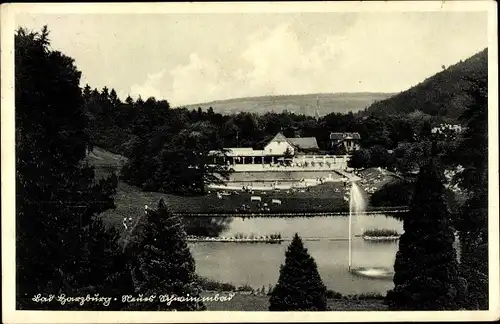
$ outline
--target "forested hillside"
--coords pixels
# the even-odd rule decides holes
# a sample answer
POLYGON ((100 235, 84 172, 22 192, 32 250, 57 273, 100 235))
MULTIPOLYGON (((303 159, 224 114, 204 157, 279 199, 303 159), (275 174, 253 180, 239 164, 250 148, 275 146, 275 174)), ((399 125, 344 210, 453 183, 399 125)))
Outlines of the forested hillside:
POLYGON ((475 80, 487 81, 488 66, 488 52, 486 48, 484 50, 467 59, 449 67, 444 67, 442 71, 428 78, 419 84, 390 98, 380 101, 374 103, 360 114, 367 115, 373 114, 380 115, 398 114, 401 115, 418 112, 434 116, 441 116, 456 120, 462 115, 470 101, 466 93, 471 87, 471 77, 475 80))
POLYGON ((211 107, 215 112, 223 114, 230 114, 242 112, 261 114, 272 112, 280 113, 286 110, 291 113, 302 114, 309 116, 315 116, 317 103, 319 116, 324 116, 333 113, 342 113, 357 112, 366 108, 374 102, 386 99, 395 94, 391 93, 318 93, 316 94, 288 95, 237 98, 225 100, 220 100, 204 103, 186 105, 186 109, 196 109, 200 106, 204 111, 211 107))

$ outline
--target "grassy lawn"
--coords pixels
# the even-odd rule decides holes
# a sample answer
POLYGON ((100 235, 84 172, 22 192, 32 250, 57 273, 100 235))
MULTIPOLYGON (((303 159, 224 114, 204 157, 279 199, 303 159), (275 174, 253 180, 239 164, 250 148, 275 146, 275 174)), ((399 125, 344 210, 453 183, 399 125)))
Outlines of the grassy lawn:
MULTIPOLYGON (((269 303, 269 296, 262 295, 242 294, 236 294, 230 301, 220 302, 205 302, 208 311, 268 311, 269 303)), ((336 299, 328 299, 328 306, 330 311, 382 311, 387 309, 382 300, 376 299, 358 300, 336 299)), ((209 296, 214 294, 211 292, 204 292, 201 296, 209 296)), ((222 296, 227 296, 228 293, 218 293, 222 296)))
MULTIPOLYGON (((131 219, 128 224, 133 224, 139 215, 143 214, 145 205, 154 208, 162 197, 171 211, 183 213, 218 212, 233 213, 237 210, 241 210, 243 205, 248 205, 246 212, 259 212, 258 202, 251 202, 250 196, 261 196, 262 204, 266 203, 271 212, 309 211, 334 211, 347 210, 348 206, 343 198, 345 191, 343 183, 325 183, 301 192, 285 190, 277 191, 257 191, 253 193, 243 192, 234 192, 219 199, 215 190, 204 196, 187 197, 155 192, 145 192, 138 188, 119 181, 115 201, 116 208, 105 212, 101 215, 107 225, 116 227, 121 232, 126 231, 123 224, 124 218, 131 219), (277 199, 281 201, 281 205, 272 205, 272 199, 277 199)), ((97 148, 87 157, 87 161, 95 166, 96 178, 104 177, 117 170, 125 163, 126 158, 106 151, 102 149, 97 148)))
MULTIPOLYGON (((143 214, 145 205, 154 208, 162 197, 171 211, 178 212, 234 212, 235 208, 240 208, 244 203, 251 208, 246 212, 258 212, 257 202, 250 202, 251 193, 245 193, 235 194, 218 199, 215 191, 204 196, 192 197, 185 197, 153 192, 145 192, 136 187, 132 186, 120 181, 117 188, 117 193, 115 197, 115 202, 116 208, 105 211, 102 216, 107 224, 115 227, 120 230, 124 230, 125 228, 122 223, 124 218, 132 218, 132 223, 134 223, 137 217, 143 214)), ((331 187, 336 184, 328 183, 319 186, 310 192, 301 193, 295 192, 296 193, 277 192, 264 194, 260 193, 252 194, 262 196, 262 203, 268 203, 271 212, 297 211, 301 210, 306 211, 324 211, 345 210, 347 206, 346 202, 343 200, 341 192, 334 192, 331 187), (282 201, 282 205, 276 206, 271 205, 271 199, 278 199, 282 201), (324 193, 330 191, 330 196, 324 193)))
POLYGON ((361 188, 368 194, 372 193, 378 190, 386 184, 394 181, 398 179, 395 175, 388 171, 378 170, 378 168, 369 168, 359 172, 359 176, 363 179, 358 183, 361 188))
MULTIPOLYGON (((108 226, 113 226, 121 232, 125 232, 124 217, 128 220, 128 226, 134 224, 137 218, 144 213, 145 204, 154 209, 162 197, 171 211, 179 213, 242 213, 242 206, 246 205, 245 213, 259 213, 258 203, 250 201, 251 196, 261 196, 261 204, 267 204, 268 212, 321 212, 348 211, 348 203, 343 199, 349 188, 344 186, 343 182, 328 182, 304 190, 254 191, 253 193, 228 190, 229 195, 223 195, 220 199, 214 189, 204 196, 188 197, 152 192, 145 192, 138 188, 119 181, 115 198, 116 208, 105 212, 101 215, 108 226), (281 201, 281 205, 272 205, 273 198, 281 201)), ((96 178, 109 175, 113 170, 117 171, 126 161, 125 157, 97 148, 88 156, 87 161, 96 167, 96 178)), ((360 187, 379 186, 393 178, 389 175, 383 175, 375 169, 369 169, 362 171, 363 181, 360 187)))

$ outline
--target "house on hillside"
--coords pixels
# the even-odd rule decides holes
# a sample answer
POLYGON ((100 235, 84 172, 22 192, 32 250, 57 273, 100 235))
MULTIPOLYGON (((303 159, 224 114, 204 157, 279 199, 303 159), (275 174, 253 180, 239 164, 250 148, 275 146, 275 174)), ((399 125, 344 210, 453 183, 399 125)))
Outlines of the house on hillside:
POLYGON ((341 144, 345 149, 347 153, 351 153, 356 150, 360 148, 359 141, 361 138, 359 133, 343 133, 334 132, 330 133, 330 145, 332 149, 337 147, 341 144))
POLYGON ((316 138, 312 137, 296 138, 286 138, 282 133, 278 133, 264 148, 264 151, 271 155, 284 155, 287 150, 293 155, 300 153, 305 153, 318 151, 319 149, 316 138))
POLYGON ((281 159, 289 152, 291 156, 295 156, 299 154, 305 154, 320 151, 315 137, 294 138, 286 138, 282 133, 278 133, 274 137, 264 148, 263 150, 255 150, 252 148, 225 148, 225 154, 217 151, 211 151, 210 153, 214 158, 214 163, 221 163, 233 165, 238 164, 265 164, 278 162, 281 159))
POLYGON ((274 138, 264 147, 264 152, 269 155, 276 155, 280 156, 284 155, 287 150, 293 155, 295 155, 295 148, 281 132, 276 134, 274 138))

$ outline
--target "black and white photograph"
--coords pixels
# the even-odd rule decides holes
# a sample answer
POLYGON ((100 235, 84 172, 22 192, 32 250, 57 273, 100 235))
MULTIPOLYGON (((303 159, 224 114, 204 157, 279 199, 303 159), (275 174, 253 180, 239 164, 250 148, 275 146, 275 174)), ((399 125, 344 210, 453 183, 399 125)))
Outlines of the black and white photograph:
POLYGON ((497 18, 495 1, 232 3, 2 4, 2 233, 3 323, 294 321, 384 321, 401 320, 486 319, 499 319, 498 98, 497 18))

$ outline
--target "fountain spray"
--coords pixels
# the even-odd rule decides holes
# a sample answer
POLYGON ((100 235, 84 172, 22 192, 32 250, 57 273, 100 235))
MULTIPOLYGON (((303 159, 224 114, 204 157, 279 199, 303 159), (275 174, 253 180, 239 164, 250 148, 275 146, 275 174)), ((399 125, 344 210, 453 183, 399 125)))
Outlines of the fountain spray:
POLYGON ((353 181, 351 185, 349 203, 349 253, 348 270, 351 271, 352 263, 352 217, 353 213, 359 214, 365 210, 366 204, 361 190, 355 182, 353 181))

